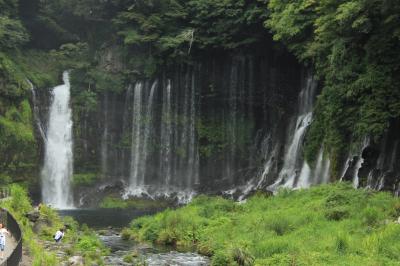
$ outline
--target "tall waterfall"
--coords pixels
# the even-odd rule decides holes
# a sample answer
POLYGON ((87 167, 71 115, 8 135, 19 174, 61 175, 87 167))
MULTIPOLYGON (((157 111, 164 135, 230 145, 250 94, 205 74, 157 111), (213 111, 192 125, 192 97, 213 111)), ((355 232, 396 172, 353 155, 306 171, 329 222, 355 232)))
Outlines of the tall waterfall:
POLYGON ((143 83, 137 83, 134 89, 134 97, 133 110, 132 133, 131 164, 131 169, 130 174, 131 184, 135 189, 142 185, 141 179, 139 175, 141 175, 141 167, 142 161, 141 154, 142 148, 143 148, 141 144, 143 131, 142 128, 142 93, 143 83))
POLYGON ((70 179, 73 173, 72 126, 72 122, 71 118, 72 112, 69 104, 70 98, 70 90, 69 73, 64 71, 63 76, 64 84, 54 88, 52 92, 53 97, 51 102, 49 120, 46 134, 47 138, 45 145, 45 155, 44 166, 42 170, 42 192, 43 202, 57 208, 63 209, 73 207, 73 202, 72 195, 70 191, 70 179))
POLYGON ((167 80, 167 85, 163 93, 163 98, 161 120, 161 137, 160 168, 160 176, 164 176, 164 184, 167 189, 171 186, 172 168, 172 151, 173 129, 172 125, 173 121, 173 117, 171 99, 171 80, 167 80))

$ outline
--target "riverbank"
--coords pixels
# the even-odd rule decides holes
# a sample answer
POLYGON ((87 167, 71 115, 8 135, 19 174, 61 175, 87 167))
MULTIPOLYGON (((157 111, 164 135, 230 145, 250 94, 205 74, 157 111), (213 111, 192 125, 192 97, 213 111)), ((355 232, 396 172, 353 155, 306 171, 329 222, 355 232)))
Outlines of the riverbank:
POLYGON ((34 209, 28 196, 25 189, 18 185, 10 185, 10 197, 0 202, 0 207, 5 208, 13 215, 21 227, 23 232, 23 246, 24 250, 23 259, 23 265, 42 266, 77 265, 104 265, 103 256, 107 255, 109 251, 103 244, 93 230, 84 225, 80 226, 75 220, 70 217, 60 217, 55 210, 43 205, 40 210, 34 209), (66 233, 60 244, 55 244, 53 238, 54 233, 60 228, 66 228, 66 233), (70 264, 74 258, 81 260, 82 263, 70 264))
POLYGON ((340 183, 315 187, 308 190, 300 190, 296 191, 282 190, 274 198, 260 192, 248 199, 246 203, 240 204, 222 198, 201 196, 188 205, 176 210, 167 210, 154 216, 138 218, 122 233, 125 238, 177 247, 190 247, 200 253, 211 257, 213 265, 336 265, 340 264, 351 265, 395 265, 400 259, 400 244, 398 240, 400 233, 400 225, 394 222, 400 216, 400 200, 387 193, 361 189, 356 191, 349 184, 340 183))

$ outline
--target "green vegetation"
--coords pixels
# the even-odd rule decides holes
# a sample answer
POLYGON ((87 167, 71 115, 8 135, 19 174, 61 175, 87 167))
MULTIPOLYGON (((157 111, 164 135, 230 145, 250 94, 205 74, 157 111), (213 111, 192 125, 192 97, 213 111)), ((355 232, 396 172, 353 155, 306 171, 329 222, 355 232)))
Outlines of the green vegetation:
POLYGON ((166 208, 171 205, 169 202, 165 201, 146 199, 139 199, 141 198, 134 199, 130 199, 124 200, 123 198, 122 200, 120 196, 106 196, 101 202, 99 206, 101 208, 122 208, 120 209, 126 208, 143 209, 143 210, 147 209, 162 208, 166 208))
POLYGON ((98 179, 98 174, 94 173, 83 173, 79 174, 74 174, 73 177, 72 182, 74 186, 89 186, 95 183, 98 179))
POLYGON ((200 196, 187 206, 176 210, 167 210, 154 216, 141 218, 133 220, 129 228, 124 231, 124 237, 130 237, 137 240, 183 247, 195 247, 198 252, 212 257, 212 265, 357 265, 396 265, 400 258, 400 243, 397 238, 400 233, 400 225, 394 222, 400 214, 400 200, 386 193, 363 190, 354 190, 349 184, 340 183, 316 187, 306 190, 293 191, 283 190, 273 198, 260 193, 248 199, 246 203, 240 204, 217 197, 200 196))
POLYGON ((82 255, 85 260, 85 265, 92 265, 94 262, 97 265, 103 265, 101 255, 105 255, 109 252, 100 241, 95 233, 86 226, 79 227, 78 223, 70 217, 60 218, 58 214, 53 209, 41 204, 39 220, 33 225, 26 216, 27 213, 33 210, 33 208, 25 190, 21 186, 15 185, 10 186, 11 195, 10 199, 0 202, 0 206, 7 209, 16 219, 22 228, 23 234, 23 245, 28 248, 30 257, 33 259, 33 266, 55 266, 60 265, 60 260, 56 257, 54 252, 46 251, 43 246, 44 241, 54 242, 53 237, 54 233, 60 228, 66 227, 67 229, 65 236, 62 242, 68 247, 67 254, 72 256, 75 255, 82 255))
POLYGON ((374 140, 378 140, 388 129, 391 122, 400 117, 400 79, 398 73, 400 62, 400 56, 397 52, 400 48, 400 22, 397 18, 400 11, 400 1, 329 0, 325 1, 293 0, 286 1, 272 0, 268 5, 271 13, 266 23, 267 27, 273 30, 275 40, 284 42, 291 51, 302 61, 315 67, 316 72, 322 81, 323 89, 315 110, 315 118, 307 137, 306 158, 314 160, 322 143, 329 149, 335 162, 338 156, 342 155, 346 150, 349 142, 360 141, 366 136, 370 136, 374 140))
POLYGON ((30 254, 33 259, 33 266, 39 266, 43 265, 47 266, 58 265, 57 259, 53 253, 45 251, 42 245, 38 241, 39 237, 33 232, 31 225, 29 221, 25 216, 25 214, 32 210, 32 206, 28 197, 25 190, 21 187, 17 185, 10 185, 11 200, 2 201, 0 204, 2 208, 6 208, 15 218, 18 222, 21 227, 23 234, 23 245, 28 248, 30 254))

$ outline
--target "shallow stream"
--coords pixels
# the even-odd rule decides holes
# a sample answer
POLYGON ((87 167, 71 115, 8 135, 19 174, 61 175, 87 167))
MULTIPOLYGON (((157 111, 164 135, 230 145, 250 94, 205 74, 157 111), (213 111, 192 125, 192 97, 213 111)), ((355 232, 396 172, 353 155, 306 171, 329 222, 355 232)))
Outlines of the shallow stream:
POLYGON ((75 209, 73 210, 59 210, 60 216, 71 216, 81 224, 86 224, 99 232, 99 237, 103 242, 111 251, 110 255, 104 258, 106 265, 115 266, 120 266, 135 265, 139 262, 145 263, 145 265, 154 266, 206 266, 211 264, 208 258, 192 252, 179 252, 170 248, 159 246, 153 246, 145 245, 129 240, 123 240, 119 233, 121 228, 129 225, 130 221, 141 216, 153 214, 161 210, 161 209, 144 210, 124 209, 75 209))

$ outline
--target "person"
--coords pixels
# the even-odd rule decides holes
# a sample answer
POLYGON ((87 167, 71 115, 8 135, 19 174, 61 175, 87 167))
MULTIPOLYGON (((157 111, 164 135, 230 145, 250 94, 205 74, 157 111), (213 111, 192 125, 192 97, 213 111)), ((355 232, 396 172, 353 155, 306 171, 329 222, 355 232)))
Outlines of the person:
POLYGON ((55 233, 54 238, 55 242, 57 243, 61 241, 61 240, 64 236, 64 229, 62 228, 60 229, 55 233))
POLYGON ((6 242, 6 234, 10 235, 10 232, 4 227, 2 223, 0 223, 0 254, 1 252, 0 257, 2 259, 4 259, 4 254, 6 242))

